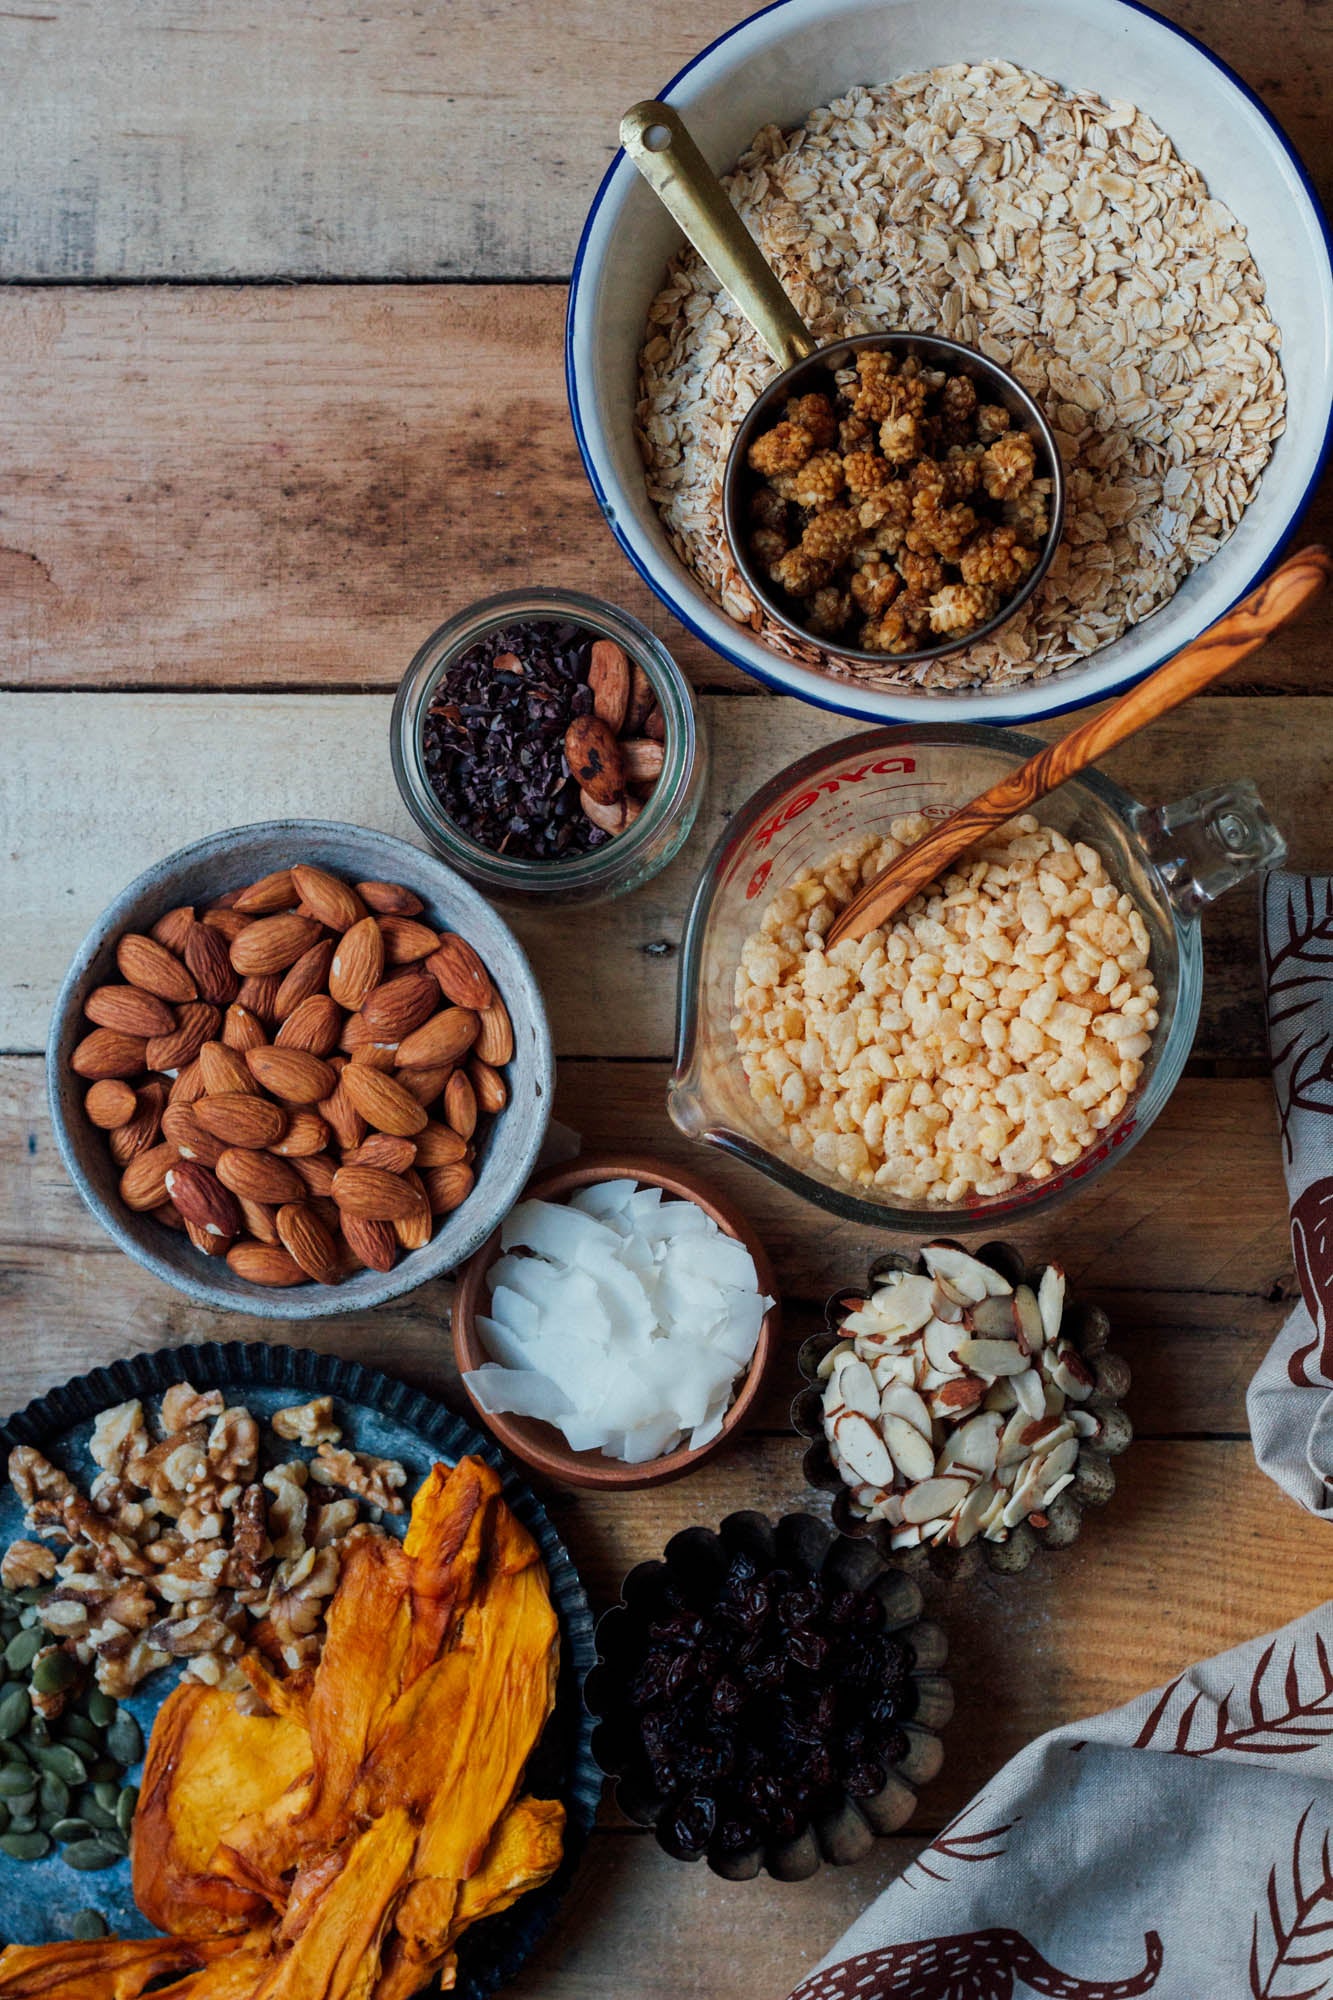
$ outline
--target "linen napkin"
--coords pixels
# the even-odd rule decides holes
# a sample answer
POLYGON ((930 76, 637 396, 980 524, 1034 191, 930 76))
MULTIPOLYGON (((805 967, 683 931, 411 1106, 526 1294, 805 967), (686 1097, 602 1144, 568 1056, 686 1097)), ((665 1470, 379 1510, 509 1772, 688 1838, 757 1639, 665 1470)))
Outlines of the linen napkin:
POLYGON ((1247 1407, 1256 1457, 1268 1475, 1312 1513, 1333 1512, 1333 881, 1275 870, 1267 879, 1261 910, 1261 966, 1265 984, 1270 1052, 1284 1170, 1290 1199, 1292 1248, 1302 1297, 1249 1385, 1247 1407))
POLYGON ((1325 1605, 1279 1631, 1195 1666, 1167 1686, 1097 1718, 1052 1732, 1028 1746, 860 1917, 790 2000, 1026 2000, 1030 1994, 1073 2000, 1313 2000, 1333 1990, 1333 1606, 1325 1605))

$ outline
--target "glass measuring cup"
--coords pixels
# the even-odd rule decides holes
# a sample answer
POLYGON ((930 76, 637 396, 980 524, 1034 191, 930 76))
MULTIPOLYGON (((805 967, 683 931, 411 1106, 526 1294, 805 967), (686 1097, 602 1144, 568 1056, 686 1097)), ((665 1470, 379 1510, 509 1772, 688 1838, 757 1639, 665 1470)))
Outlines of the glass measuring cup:
POLYGON ((790 1148, 752 1100, 732 1028, 735 974, 745 939, 758 929, 768 901, 802 869, 822 862, 851 840, 912 812, 941 819, 1040 749, 1038 738, 979 726, 903 726, 850 736, 786 767, 733 816, 701 873, 688 921, 678 987, 677 1060, 667 1099, 670 1116, 683 1134, 734 1154, 831 1213, 862 1226, 918 1231, 924 1222, 966 1231, 1049 1208, 1120 1159, 1156 1119, 1179 1079, 1194 1038, 1202 993, 1201 909, 1224 891, 1285 857, 1285 844, 1247 780, 1212 787, 1166 806, 1147 807, 1095 771, 1086 771, 1039 802, 1041 820, 1098 849, 1113 880, 1134 899, 1148 928, 1160 1016, 1139 1087, 1097 1145, 1049 1178, 958 1205, 874 1200, 790 1148))

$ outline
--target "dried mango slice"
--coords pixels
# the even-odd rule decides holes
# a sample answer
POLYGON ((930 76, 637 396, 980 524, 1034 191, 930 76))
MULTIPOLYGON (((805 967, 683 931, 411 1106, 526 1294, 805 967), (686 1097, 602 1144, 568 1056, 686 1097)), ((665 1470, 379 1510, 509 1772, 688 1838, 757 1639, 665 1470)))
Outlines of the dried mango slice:
POLYGON ((144 1940, 101 1940, 30 1947, 11 1945, 0 1951, 0 1995, 5 2000, 137 2000, 151 1982, 175 1972, 189 1971, 237 1948, 232 1938, 203 1942, 159 1938, 144 1940))

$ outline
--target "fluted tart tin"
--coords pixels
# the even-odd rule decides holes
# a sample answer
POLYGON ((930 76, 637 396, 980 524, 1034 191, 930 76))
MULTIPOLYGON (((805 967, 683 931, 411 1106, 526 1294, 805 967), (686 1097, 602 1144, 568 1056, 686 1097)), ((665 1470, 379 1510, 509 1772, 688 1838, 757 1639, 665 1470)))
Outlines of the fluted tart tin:
POLYGON ((920 1789, 936 1777, 944 1755, 939 1733, 953 1714, 953 1690, 941 1671, 948 1651, 944 1631, 922 1617, 922 1593, 914 1580, 888 1564, 872 1541, 848 1538, 807 1512, 774 1520, 743 1510, 725 1518, 717 1530, 692 1526, 670 1539, 661 1560, 641 1563, 624 1579, 619 1602, 604 1614, 595 1630, 598 1661, 586 1684, 594 1760, 613 1781, 618 1807, 633 1821, 653 1828, 664 1852, 739 1882, 765 1871, 779 1881, 802 1881, 826 1863, 849 1865, 912 1819, 920 1789))
POLYGON ((798 1366, 805 1385, 791 1405, 792 1426, 808 1443, 802 1467, 809 1486, 832 1495, 832 1520, 841 1534, 871 1540, 887 1559, 907 1570, 952 1578, 976 1573, 983 1563, 1002 1575, 1024 1571, 1040 1551, 1068 1548, 1080 1533, 1086 1508, 1104 1506, 1116 1489, 1113 1461, 1131 1442, 1133 1428, 1121 1405, 1131 1378, 1124 1358, 1108 1350, 1109 1322, 1101 1308, 1069 1297, 1058 1264, 1027 1264, 1012 1244, 992 1242, 973 1252, 943 1238, 914 1251, 888 1251, 873 1262, 863 1282, 837 1290, 825 1305, 825 1326, 799 1349, 798 1366))

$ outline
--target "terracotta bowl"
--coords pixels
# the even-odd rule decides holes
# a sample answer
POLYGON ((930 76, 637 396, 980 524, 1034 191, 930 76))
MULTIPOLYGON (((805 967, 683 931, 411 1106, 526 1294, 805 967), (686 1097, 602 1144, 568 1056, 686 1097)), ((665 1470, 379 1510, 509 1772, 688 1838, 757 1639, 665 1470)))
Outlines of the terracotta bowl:
MULTIPOLYGON (((780 1325, 780 1307, 776 1302, 763 1319, 755 1352, 717 1436, 696 1450, 681 1449, 643 1464, 629 1465, 594 1450, 573 1452, 558 1429, 539 1420, 507 1414, 490 1416, 476 1407, 479 1420, 512 1455, 546 1476, 577 1487, 628 1490, 659 1484, 682 1476, 713 1455, 741 1425, 754 1403, 773 1354, 780 1325)), ((730 1236, 743 1243, 752 1255, 761 1291, 777 1299, 772 1267, 762 1244, 742 1215, 687 1169, 663 1169, 641 1155, 585 1157, 537 1176, 524 1195, 557 1202, 590 1183, 631 1178, 697 1204, 730 1236)), ((477 1331, 476 1318, 490 1303, 486 1277, 500 1250, 499 1227, 462 1271, 452 1312, 453 1347, 460 1372, 472 1371, 491 1359, 477 1331)))

